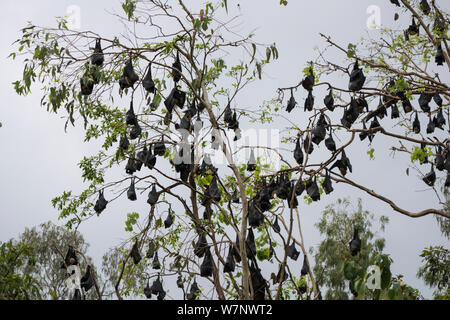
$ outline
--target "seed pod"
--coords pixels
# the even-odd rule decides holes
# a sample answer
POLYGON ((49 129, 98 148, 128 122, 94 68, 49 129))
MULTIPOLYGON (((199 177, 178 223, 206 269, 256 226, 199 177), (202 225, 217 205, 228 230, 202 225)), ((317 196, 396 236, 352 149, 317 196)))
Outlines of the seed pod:
POLYGON ((162 267, 161 266, 159 261, 158 252, 156 249, 154 256, 154 258, 152 264, 152 268, 156 270, 158 270, 162 267))
POLYGON ((444 186, 448 188, 449 186, 450 188, 450 171, 449 173, 448 171, 447 176, 444 186))
POLYGON ((247 171, 251 172, 255 170, 256 168, 256 161, 253 148, 252 150, 251 148, 251 152, 250 157, 247 164, 247 171))
POLYGON ((103 192, 103 190, 100 190, 99 193, 99 197, 94 207, 95 213, 96 211, 99 215, 106 207, 108 202, 104 197, 103 192))
POLYGON ((142 84, 145 90, 150 93, 155 93, 155 84, 152 78, 151 67, 151 63, 149 63, 147 73, 142 82, 142 84))
POLYGON ((310 141, 310 139, 308 135, 307 135, 304 141, 304 146, 305 152, 308 152, 306 153, 311 154, 313 152, 314 148, 313 144, 310 141))
POLYGON ((293 91, 291 88, 291 96, 288 101, 287 108, 288 109, 286 109, 289 114, 294 108, 297 103, 295 100, 294 96, 293 95, 293 91))
POLYGON ((301 276, 304 276, 308 274, 309 273, 309 269, 308 265, 306 261, 306 256, 304 256, 303 264, 302 267, 301 272, 301 276))
POLYGON ((213 269, 212 258, 211 253, 209 247, 208 247, 205 253, 205 256, 203 261, 200 267, 200 275, 203 277, 211 277, 213 273, 213 269))
POLYGON ((419 121, 417 112, 416 111, 415 121, 414 119, 413 126, 413 132, 417 134, 420 133, 420 123, 419 121))
POLYGON ((96 46, 95 46, 93 54, 91 58, 91 63, 94 65, 98 66, 102 66, 104 62, 104 56, 103 51, 101 47, 101 39, 96 39, 96 46))
POLYGON ((327 96, 325 96, 324 101, 324 103, 328 110, 333 111, 334 111, 334 99, 332 94, 332 90, 331 88, 327 96))
POLYGON ((309 92, 304 104, 304 111, 312 111, 314 106, 314 96, 312 95, 312 91, 309 91, 309 92))
POLYGON ((436 175, 433 167, 432 165, 431 169, 432 170, 423 177, 423 181, 429 186, 433 187, 436 180, 436 175))
POLYGON ((273 228, 275 232, 279 233, 281 229, 280 228, 278 221, 278 217, 277 215, 273 224, 272 223, 272 228, 273 228))
POLYGON ((358 61, 356 61, 354 65, 353 69, 350 75, 349 88, 350 91, 359 91, 362 89, 366 79, 362 70, 362 68, 359 68, 358 61))
POLYGON ((131 252, 131 256, 135 265, 137 265, 141 260, 141 256, 139 252, 137 239, 136 241, 132 248, 131 252))
POLYGON ((128 150, 130 144, 128 138, 127 139, 126 135, 122 135, 119 143, 119 148, 125 151, 128 150))
POLYGON ((349 245, 350 251, 352 256, 354 256, 360 252, 361 246, 361 241, 358 234, 358 229, 356 228, 354 228, 354 234, 352 239, 349 243, 349 245))
POLYGON ((296 146, 294 150, 294 158, 299 165, 301 165, 303 163, 303 159, 304 157, 303 152, 300 145, 300 139, 297 139, 296 146))
POLYGON ((313 201, 317 201, 320 200, 320 196, 319 189, 317 185, 317 181, 315 176, 314 179, 314 181, 311 179, 308 181, 306 187, 307 193, 311 198, 313 201))
POLYGON ((172 74, 175 83, 180 82, 178 81, 182 78, 181 77, 182 68, 179 56, 179 52, 177 51, 176 59, 172 66, 172 74))
POLYGON ((286 252, 287 256, 294 260, 295 261, 297 260, 300 252, 298 251, 297 250, 295 246, 295 240, 294 242, 293 240, 291 245, 287 247, 286 252))
POLYGON ((194 254, 198 257, 203 257, 208 247, 208 245, 205 234, 204 232, 201 232, 198 239, 197 243, 194 244, 194 254))
POLYGON ((328 169, 326 172, 326 175, 323 183, 322 186, 326 194, 328 194, 332 192, 334 190, 332 186, 332 183, 328 169))
POLYGON ((159 196, 157 192, 156 191, 156 187, 154 183, 151 190, 149 193, 147 203, 151 205, 155 205, 157 203, 159 196))
POLYGON ((137 199, 136 193, 135 190, 134 176, 131 180, 131 183, 129 188, 127 192, 127 196, 129 200, 134 201, 137 199))
POLYGON ((225 262, 223 271, 224 273, 233 272, 235 271, 235 262, 233 257, 233 253, 232 252, 233 246, 231 245, 229 249, 229 252, 225 262))
POLYGON ((400 114, 399 116, 399 111, 396 103, 394 103, 391 107, 391 119, 399 118, 400 114))

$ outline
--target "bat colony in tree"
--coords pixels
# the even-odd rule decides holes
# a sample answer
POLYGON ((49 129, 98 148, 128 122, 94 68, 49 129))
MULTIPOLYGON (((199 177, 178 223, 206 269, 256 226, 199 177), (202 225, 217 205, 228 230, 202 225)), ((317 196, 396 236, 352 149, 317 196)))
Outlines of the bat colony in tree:
MULTIPOLYGON (((439 139, 432 135, 439 131, 446 133, 448 123, 449 87, 441 82, 438 75, 431 75, 404 52, 391 54, 407 57, 402 62, 412 71, 377 61, 371 56, 358 55, 353 47, 344 49, 325 36, 327 43, 352 59, 349 67, 342 67, 326 60, 323 55, 305 69, 305 76, 297 86, 278 89, 281 101, 285 91, 290 93, 285 113, 297 112, 294 90, 304 88, 306 97, 300 117, 309 118, 309 124, 303 129, 295 127, 298 136, 290 138, 295 144, 292 157, 297 164, 262 176, 253 147, 244 171, 236 163, 228 140, 222 137, 226 130, 234 131, 234 141, 241 138, 239 125, 249 114, 230 107, 245 86, 261 74, 263 65, 279 56, 274 44, 266 49, 266 59, 255 58, 259 45, 248 37, 233 41, 225 40, 220 32, 228 26, 215 19, 213 13, 227 1, 220 1, 216 8, 210 4, 199 14, 192 13, 183 1, 178 0, 179 14, 164 1, 143 1, 138 3, 127 0, 123 6, 130 20, 135 12, 145 17, 145 22, 134 22, 150 26, 156 32, 155 41, 143 47, 129 47, 119 41, 102 38, 90 32, 80 33, 59 29, 24 28, 21 45, 32 39, 40 51, 33 56, 44 72, 50 73, 50 58, 58 60, 59 81, 67 88, 51 87, 49 101, 43 99, 43 104, 55 111, 61 106, 66 107, 72 124, 74 110, 78 110, 86 124, 100 118, 103 128, 97 134, 109 136, 105 150, 114 146, 116 155, 99 158, 101 162, 119 163, 127 177, 119 182, 105 184, 96 174, 85 174, 93 186, 80 197, 65 196, 54 199, 54 205, 61 210, 62 219, 75 215, 69 226, 78 225, 92 213, 88 198, 99 194, 93 209, 98 214, 104 213, 116 198, 106 201, 104 192, 124 182, 128 185, 122 190, 130 201, 137 201, 144 191, 151 210, 145 226, 134 238, 132 249, 124 259, 116 285, 117 297, 122 300, 119 287, 130 256, 134 264, 142 263, 141 250, 149 244, 145 258, 151 260, 151 267, 158 271, 151 286, 148 277, 143 292, 147 298, 165 299, 166 293, 162 283, 167 271, 178 271, 177 286, 183 289, 186 282, 192 280, 186 299, 195 299, 201 292, 195 277, 203 277, 211 281, 218 299, 233 297, 244 299, 281 299, 283 282, 297 275, 310 277, 311 286, 293 284, 301 298, 322 298, 311 270, 301 231, 297 197, 303 195, 311 201, 320 201, 323 190, 327 195, 334 191, 333 182, 345 183, 387 203, 396 211, 412 217, 434 214, 450 217, 445 211, 433 208, 414 213, 400 207, 392 200, 348 178, 349 173, 357 173, 361 168, 353 167, 345 149, 355 141, 355 134, 371 143, 377 133, 400 140, 401 146, 397 151, 412 153, 401 141, 419 145, 421 151, 434 147, 433 160, 426 156, 425 162, 431 169, 423 178, 425 184, 434 188, 437 177, 435 169, 446 175, 445 188, 450 185, 450 151, 448 138, 439 139), (226 91, 228 101, 224 109, 213 97, 213 85, 226 66, 214 54, 225 48, 229 50, 244 49, 252 60, 229 71, 234 86, 226 91), (220 174, 208 154, 201 154, 200 147, 205 140, 197 135, 203 128, 212 132, 211 148, 222 150, 233 175, 220 174), (118 108, 108 108, 101 102, 104 93, 116 91, 131 101, 126 114, 118 108), (157 23, 155 13, 172 18, 181 29, 177 34, 165 34, 157 23), (340 72, 347 75, 348 83, 344 89, 318 80, 320 75, 340 72), (89 54, 76 58, 70 52, 80 39, 95 40, 95 48, 89 54), (265 277, 257 260, 278 260, 278 274, 272 276, 273 288, 265 277), (310 158, 323 141, 331 156, 319 164, 310 164, 310 158), (43 53, 45 33, 51 36, 46 41, 66 41, 67 47, 43 53), (407 129, 405 135, 388 131, 388 112, 407 129), (163 224, 168 234, 177 235, 177 245, 170 246, 158 233, 163 224), (163 223, 158 224, 154 210, 165 203, 170 205, 163 223), (71 70, 77 78, 80 69, 69 69, 77 63, 85 64, 79 84, 70 86, 71 70), (321 102, 312 95, 315 87, 328 86, 328 93, 321 102), (348 141, 339 145, 335 140, 338 130, 351 135, 348 141), (268 243, 268 257, 260 259, 261 238, 268 243), (175 169, 175 175, 158 168, 165 159, 175 169), (285 249, 280 256, 271 244, 276 240, 282 242, 285 249), (287 257, 296 261, 303 252, 303 265, 288 266, 287 257), (301 236, 296 240, 293 233, 295 212, 301 236), (368 71, 381 77, 378 85, 367 75, 368 71), (174 203, 182 205, 184 214, 171 210, 174 203), (166 73, 171 80, 166 83, 160 76, 166 73), (137 96, 140 91, 143 97, 138 109, 137 96), (180 140, 175 141, 171 134, 178 131, 180 140), (331 114, 340 114, 340 121, 335 122, 331 114), (183 186, 189 197, 185 199, 180 192, 183 186), (426 132, 422 129, 425 117, 428 121, 426 132), (186 238, 182 239, 179 231, 182 225, 186 238), (146 66, 144 72, 138 70, 142 61, 146 66), (192 231, 196 233, 195 239, 187 241, 192 231), (377 101, 377 107, 370 106, 371 101, 377 101), (169 267, 166 258, 175 261, 169 267), (165 254, 163 261, 157 254, 165 254)), ((436 65, 449 67, 447 39, 448 17, 433 4, 432 9, 426 1, 420 1, 421 11, 416 11, 408 1, 390 1, 412 16, 411 25, 394 41, 403 42, 405 50, 414 50, 413 43, 433 48, 436 65), (427 21, 433 18, 434 23, 431 29, 427 21)), ((362 249, 357 227, 349 244, 349 251, 353 257, 362 249)), ((62 267, 79 263, 74 249, 70 247, 62 267)), ((89 266, 81 283, 86 291, 93 286, 92 270, 89 266)), ((24 95, 29 89, 25 82, 23 87, 16 83, 17 92, 24 95)), ((77 289, 74 299, 82 297, 77 289)), ((89 167, 97 173, 98 167, 89 167)))

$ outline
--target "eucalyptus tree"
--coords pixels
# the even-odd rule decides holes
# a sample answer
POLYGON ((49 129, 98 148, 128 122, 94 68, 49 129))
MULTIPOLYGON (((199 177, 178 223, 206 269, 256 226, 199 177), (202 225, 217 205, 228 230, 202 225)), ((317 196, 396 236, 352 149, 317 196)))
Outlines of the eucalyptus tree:
POLYGON ((30 94, 33 82, 42 83, 42 104, 48 111, 66 115, 66 125, 77 125, 80 119, 85 130, 86 140, 99 139, 104 143, 96 156, 86 157, 80 162, 83 178, 90 185, 79 195, 67 190, 52 201, 69 228, 74 228, 95 215, 101 217, 119 197, 143 201, 147 195, 148 213, 143 219, 135 212, 128 213, 126 227, 134 233, 122 254, 114 287, 117 298, 122 299, 121 282, 142 263, 151 265, 152 270, 147 277, 153 283, 143 289, 146 297, 166 298, 165 279, 178 274, 177 283, 186 298, 194 299, 201 296, 196 280, 204 277, 213 289, 202 294, 211 299, 277 299, 294 296, 300 299, 321 298, 305 247, 300 220, 301 209, 297 197, 302 195, 308 204, 334 191, 333 182, 344 183, 388 204, 397 212, 412 217, 434 214, 449 219, 449 214, 437 207, 415 212, 408 211, 391 199, 349 178, 348 173, 357 174, 359 168, 353 167, 345 148, 356 142, 355 135, 370 141, 380 134, 399 140, 401 145, 393 150, 411 153, 412 160, 433 163, 431 171, 424 176, 424 183, 433 188, 436 180, 435 169, 449 171, 450 157, 444 112, 448 113, 449 87, 430 71, 427 61, 434 55, 438 64, 449 63, 446 49, 448 16, 433 3, 433 9, 427 14, 416 10, 412 3, 403 0, 403 13, 414 17, 414 22, 405 33, 391 30, 383 30, 388 40, 365 40, 362 44, 344 47, 334 42, 331 37, 323 36, 328 45, 342 53, 349 65, 341 65, 327 60, 324 51, 304 69, 305 76, 298 85, 278 89, 279 95, 266 105, 252 110, 235 107, 248 86, 264 76, 263 68, 279 56, 275 44, 261 44, 254 41, 252 34, 242 35, 233 30, 234 17, 229 17, 227 0, 206 3, 201 9, 185 1, 141 1, 125 0, 122 5, 125 16, 118 18, 126 25, 125 34, 109 38, 92 31, 70 31, 64 18, 60 20, 57 28, 45 28, 31 24, 24 28, 12 58, 24 57, 23 78, 14 83, 16 93, 23 95, 30 94), (284 154, 270 147, 241 145, 236 151, 235 144, 242 139, 242 131, 248 122, 273 123, 294 110, 309 117, 307 125, 300 127, 291 120, 282 141, 295 143, 294 156, 284 154), (271 167, 254 154, 259 148, 274 152, 283 164, 278 168, 271 167), (379 123, 390 107, 393 117, 402 123, 403 132, 390 131, 379 123), (419 116, 429 115, 436 139, 428 139, 420 129, 419 116), (319 79, 335 73, 350 76, 345 87, 319 79), (293 92, 299 88, 308 92, 303 111, 299 111, 293 92), (323 106, 314 99, 313 90, 322 86, 330 89, 323 106), (326 159, 314 159, 314 149, 323 141, 330 153, 326 159), (120 167, 125 175, 115 180, 105 179, 111 167, 120 167), (265 264, 274 265, 279 272, 271 274, 272 285, 264 271, 265 264), (211 157, 218 153, 224 155, 225 165, 218 167, 211 157), (239 162, 238 153, 251 150, 248 161, 239 162), (368 104, 379 97, 380 105, 371 111, 368 104), (420 110, 413 108, 411 101, 419 95, 420 110), (301 252, 303 256, 301 271, 296 262, 301 252), (435 19, 435 27, 432 31, 426 21, 435 19), (431 110, 429 104, 433 98, 438 107, 431 110), (351 127, 362 120, 362 130, 351 127), (333 114, 344 112, 343 118, 335 119, 333 114), (283 97, 286 91, 290 93, 289 101, 283 97), (235 56, 243 57, 241 61, 232 61, 235 56), (368 130, 364 123, 373 120, 368 130), (396 107, 400 101, 404 109, 396 107))

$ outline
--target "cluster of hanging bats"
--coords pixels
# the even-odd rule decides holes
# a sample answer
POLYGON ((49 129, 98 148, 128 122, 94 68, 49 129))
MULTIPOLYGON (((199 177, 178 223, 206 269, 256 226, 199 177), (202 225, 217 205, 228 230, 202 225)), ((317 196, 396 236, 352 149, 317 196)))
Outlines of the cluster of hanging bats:
MULTIPOLYGON (((262 225, 264 221, 264 213, 272 207, 271 201, 275 196, 287 202, 289 208, 296 208, 298 204, 297 197, 305 191, 314 202, 321 199, 316 177, 303 181, 290 180, 286 172, 272 177, 269 182, 264 178, 258 183, 256 196, 249 201, 248 214, 249 231, 246 241, 246 252, 248 257, 251 282, 255 299, 264 299, 268 285, 262 274, 257 262, 253 229, 262 225)), ((368 113, 363 120, 363 130, 359 135, 361 141, 367 138, 372 141, 380 124, 378 120, 387 117, 387 109, 391 108, 391 120, 399 117, 398 103, 401 103, 405 113, 415 112, 415 118, 412 129, 415 134, 421 133, 421 128, 418 115, 404 92, 399 91, 387 96, 380 97, 379 106, 371 112, 363 93, 351 99, 350 104, 344 108, 341 124, 349 130, 361 114, 368 113), (368 120, 372 120, 369 129, 365 126, 368 120)), ((212 175, 212 179, 203 194, 201 203, 205 208, 204 219, 211 218, 211 203, 222 201, 222 197, 217 184, 217 171, 207 154, 194 174, 193 148, 191 146, 191 157, 183 157, 183 152, 189 152, 189 148, 180 148, 171 161, 183 182, 187 182, 190 174, 212 175)), ((300 144, 300 137, 297 139, 293 155, 296 162, 301 166, 304 161, 304 153, 311 154, 314 150, 314 144, 318 146, 323 140, 327 149, 334 153, 337 149, 332 134, 331 125, 327 121, 323 110, 309 135, 300 144), (327 127, 330 131, 327 138, 327 127)), ((166 149, 163 136, 160 141, 152 143, 130 157, 125 169, 126 173, 131 175, 145 167, 153 169, 158 157, 164 156, 166 149)), ((418 101, 420 109, 429 115, 429 122, 426 129, 427 134, 431 134, 437 128, 442 130, 446 123, 442 108, 442 99, 438 92, 431 94, 425 91, 420 94, 418 101), (430 105, 432 99, 437 106, 437 111, 432 113, 430 105)), ((186 95, 178 85, 183 73, 178 51, 171 72, 175 84, 169 95, 164 101, 167 111, 164 121, 165 126, 170 124, 174 107, 183 108, 187 100, 186 95)), ((181 120, 175 127, 189 133, 202 128, 203 124, 199 116, 205 108, 204 104, 193 99, 181 120), (191 121, 196 115, 198 119, 193 126, 191 121)), ((202 277, 209 277, 213 275, 212 258, 205 231, 200 229, 197 242, 194 243, 194 254, 203 260, 199 270, 202 277)), ((436 179, 434 168, 447 171, 446 187, 450 186, 450 151, 438 147, 430 172, 422 179, 427 185, 433 186, 436 179)), ((131 126, 128 139, 126 134, 121 137, 118 147, 124 151, 128 150, 131 141, 139 138, 142 132, 131 100, 130 107, 125 116, 126 125, 131 126)), ((329 171, 337 167, 344 177, 348 170, 352 173, 352 164, 343 149, 340 158, 326 172, 322 187, 326 194, 332 193, 333 189, 329 171)), ((227 257, 223 269, 224 273, 235 272, 236 262, 242 262, 239 250, 239 236, 236 234, 236 242, 230 244, 227 257)), ((351 70, 348 89, 355 94, 363 88, 366 78, 357 60, 351 70)), ((132 88, 140 80, 133 68, 131 55, 123 70, 123 75, 119 82, 120 89, 132 88)), ((314 72, 311 67, 307 76, 300 83, 308 93, 304 106, 304 111, 312 111, 314 106, 314 97, 312 93, 315 82, 314 72)), ((165 293, 159 275, 150 288, 148 281, 143 293, 149 298, 155 294, 159 300, 165 299, 165 293)), ((236 111, 232 112, 229 102, 224 111, 224 121, 229 129, 235 130, 237 140, 240 137, 236 111)), ((82 95, 90 95, 98 80, 89 69, 80 81, 82 95)), ((105 61, 100 41, 98 38, 90 64, 95 68, 101 67, 105 61)), ((150 93, 155 93, 155 84, 152 79, 151 62, 141 83, 144 89, 150 93)), ((157 246, 151 239, 146 257, 153 260, 152 268, 160 269, 157 246)), ((361 251, 361 242, 356 227, 353 238, 349 244, 350 253, 354 256, 361 251)), ((148 195, 147 203, 152 206, 156 205, 163 190, 158 192, 154 183, 148 195)), ((101 190, 94 209, 98 214, 105 210, 108 203, 101 190)), ((323 100, 328 111, 333 112, 335 108, 332 88, 323 100)), ((286 248, 286 255, 295 261, 300 256, 294 242, 286 248)), ((138 243, 136 239, 130 254, 135 265, 141 261, 138 243)), ((86 291, 93 285, 90 266, 81 282, 86 291)), ((195 278, 186 297, 191 300, 195 299, 200 291, 195 278)), ((404 33, 407 41, 410 35, 419 34, 419 27, 412 18, 412 23, 404 33)), ((74 250, 70 247, 63 266, 78 263, 74 250)), ((127 194, 128 200, 136 201, 135 181, 133 176, 127 194)), ((287 278, 287 272, 280 267, 279 272, 273 280, 274 284, 284 282, 287 278)), ((442 65, 445 59, 440 44, 434 59, 437 65, 442 65)), ((251 172, 257 168, 253 149, 246 169, 251 172)), ((287 112, 291 112, 297 104, 291 88, 291 96, 287 103, 287 112)), ((171 208, 164 223, 166 229, 173 224, 173 213, 171 208)), ((437 17, 434 28, 444 31, 446 25, 437 17)), ((301 273, 302 277, 310 272, 305 256, 301 273)), ((280 232, 277 215, 271 226, 276 233, 280 232)), ((430 9, 426 1, 422 1, 421 6, 425 14, 429 14, 430 9)), ((236 188, 231 199, 233 203, 240 204, 236 188)), ((183 288, 183 280, 180 274, 177 280, 177 286, 183 288)), ((393 78, 384 89, 388 90, 396 83, 393 78)), ((301 287, 299 292, 306 293, 306 287, 301 287)), ((74 298, 81 298, 78 291, 74 298)), ((397 0, 390 1, 400 6, 397 0)), ((272 246, 269 255, 274 255, 272 246)))

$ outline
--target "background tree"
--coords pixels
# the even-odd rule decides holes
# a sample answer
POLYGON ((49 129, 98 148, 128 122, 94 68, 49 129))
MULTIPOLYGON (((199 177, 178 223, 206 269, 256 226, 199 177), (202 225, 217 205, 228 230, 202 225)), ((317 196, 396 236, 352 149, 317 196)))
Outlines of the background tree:
POLYGON ((35 264, 35 258, 32 248, 22 243, 18 243, 12 240, 5 243, 0 243, 0 300, 21 300, 40 299, 41 297, 39 284, 37 279, 33 278, 30 274, 21 272, 21 269, 35 264))
MULTIPOLYGON (((430 117, 432 127, 442 129, 448 124, 449 89, 437 73, 432 73, 427 62, 434 54, 437 63, 450 65, 446 49, 448 17, 433 1, 432 13, 417 11, 418 2, 403 1, 402 12, 415 18, 406 33, 383 29, 383 39, 366 39, 357 45, 342 46, 325 36, 327 44, 343 54, 346 65, 326 60, 324 51, 304 69, 304 77, 298 85, 279 89, 280 96, 265 107, 258 107, 254 110, 239 107, 239 98, 246 86, 263 76, 263 67, 279 56, 275 45, 256 44, 251 35, 240 35, 233 30, 226 0, 191 8, 185 1, 139 1, 127 0, 123 2, 125 34, 107 38, 90 31, 80 32, 67 29, 66 21, 60 19, 58 28, 43 28, 31 24, 23 29, 12 57, 24 56, 23 78, 13 84, 17 93, 27 95, 35 81, 42 83, 42 104, 48 111, 65 114, 69 126, 81 118, 86 132, 85 140, 102 139, 103 144, 97 155, 86 157, 80 162, 83 179, 90 184, 79 196, 67 191, 52 201, 69 228, 77 227, 87 219, 102 212, 122 195, 131 201, 148 193, 149 213, 143 217, 124 248, 133 249, 122 255, 119 276, 115 285, 117 298, 122 299, 120 283, 136 263, 136 254, 156 239, 163 268, 152 270, 152 275, 164 278, 179 274, 189 278, 199 276, 213 289, 208 291, 208 298, 281 299, 289 286, 301 293, 296 262, 300 253, 304 256, 304 270, 311 282, 302 298, 320 298, 314 274, 311 270, 301 228, 298 195, 310 203, 333 191, 332 182, 344 183, 389 204, 395 211, 413 218, 433 214, 448 218, 450 214, 441 209, 441 195, 434 186, 436 175, 433 167, 450 170, 450 155, 446 130, 435 132, 431 139, 418 131, 418 118, 430 117), (372 141, 375 135, 382 134, 401 142, 392 150, 411 154, 411 161, 435 164, 422 180, 436 191, 438 206, 417 212, 406 210, 392 199, 358 183, 349 173, 356 175, 361 168, 352 167, 347 147, 357 142, 356 133, 363 140, 372 141), (233 142, 240 139, 242 125, 252 121, 268 123, 282 119, 280 112, 285 91, 291 92, 287 111, 297 110, 293 91, 302 86, 308 94, 304 108, 306 123, 296 124, 289 119, 282 142, 295 144, 294 157, 266 147, 242 145, 237 151, 233 142), (254 153, 260 149, 274 151, 283 163, 280 169, 267 166, 254 153), (313 90, 330 89, 324 108, 314 100, 313 90), (113 165, 126 171, 126 176, 106 181, 105 175, 113 165), (225 165, 219 168, 208 160, 208 152, 224 154, 225 165), (343 75, 351 78, 345 85, 320 79, 329 75, 343 75), (330 153, 319 159, 313 149, 326 138, 325 144, 330 153), (381 120, 389 107, 399 126, 381 120), (238 163, 238 151, 251 151, 247 163, 238 163), (271 285, 262 269, 268 266, 275 270, 271 285), (411 101, 419 96, 420 110, 412 107, 411 101), (225 58, 234 55, 244 58, 237 62, 225 58), (369 108, 369 104, 380 99, 379 107, 369 108), (429 104, 433 97, 437 106, 432 111, 429 104), (351 128, 356 122, 362 122, 362 129, 351 128), (433 20, 436 26, 431 32, 428 23, 433 20), (439 154, 445 165, 438 167, 439 154), (401 101, 404 111, 396 107, 401 101), (371 120, 370 129, 364 124, 371 120), (226 266, 231 272, 222 272, 226 266)), ((363 273, 350 271, 358 267, 349 266, 344 273, 362 281, 363 273)), ((389 258, 381 255, 372 258, 388 270, 389 258)), ((166 293, 155 280, 158 298, 164 298, 166 293)), ((129 224, 138 218, 131 212, 127 220, 129 224)), ((390 274, 384 284, 387 289, 392 282, 390 274)))
MULTIPOLYGON (((87 254, 88 245, 81 234, 75 230, 70 232, 65 228, 54 224, 49 221, 36 227, 29 229, 27 228, 19 237, 18 241, 27 247, 31 248, 35 259, 35 263, 23 265, 21 269, 23 273, 31 276, 38 282, 42 299, 65 300, 70 299, 74 293, 69 291, 65 282, 68 277, 66 270, 61 268, 61 263, 64 259, 68 248, 68 244, 72 244, 87 260, 81 259, 80 270, 83 273, 88 263, 95 270, 92 260, 87 254)), ((91 299, 96 296, 95 290, 91 290, 86 294, 86 299, 91 299)))
POLYGON ((450 251, 442 246, 430 246, 429 248, 425 248, 420 255, 423 259, 424 265, 419 268, 417 275, 418 277, 423 279, 428 286, 436 288, 434 295, 434 299, 443 299, 447 300, 450 299, 450 286, 449 288, 450 280, 450 251))
MULTIPOLYGON (((360 254, 356 258, 360 266, 365 269, 369 266, 370 258, 376 253, 382 253, 385 245, 385 238, 374 238, 377 232, 374 231, 375 216, 366 210, 363 210, 361 199, 359 199, 356 208, 352 208, 348 199, 338 199, 337 203, 328 205, 323 212, 320 221, 315 225, 324 238, 320 243, 315 253, 314 258, 315 263, 314 270, 318 286, 326 289, 324 296, 325 299, 340 300, 346 300, 352 297, 349 286, 341 269, 344 260, 352 258, 349 249, 349 243, 353 236, 354 228, 359 230, 361 241, 361 249, 360 254)), ((379 225, 379 231, 384 231, 385 227, 389 220, 386 216, 380 216, 377 222, 379 225)))

